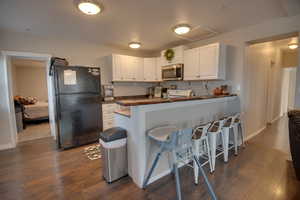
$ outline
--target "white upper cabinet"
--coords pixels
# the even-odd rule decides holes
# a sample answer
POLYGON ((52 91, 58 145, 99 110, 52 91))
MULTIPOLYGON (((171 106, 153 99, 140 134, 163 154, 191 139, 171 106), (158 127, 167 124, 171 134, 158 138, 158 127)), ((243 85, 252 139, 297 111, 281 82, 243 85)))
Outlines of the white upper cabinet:
POLYGON ((172 60, 170 61, 167 60, 164 55, 167 50, 163 50, 161 53, 161 59, 160 66, 172 65, 173 64, 183 63, 184 53, 184 46, 180 46, 172 48, 171 48, 174 52, 174 56, 172 60))
POLYGON ((120 55, 114 55, 112 56, 112 60, 113 76, 113 81, 119 81, 123 80, 122 71, 123 62, 121 61, 125 60, 121 58, 124 56, 120 55))
POLYGON ((157 75, 157 71, 156 58, 143 58, 131 56, 113 54, 112 57, 113 62, 112 63, 113 72, 112 81, 128 81, 133 82, 154 81, 158 81, 157 75))
POLYGON ((161 65, 161 57, 157 57, 156 60, 156 73, 157 81, 162 81, 162 75, 161 68, 162 70, 161 65))
POLYGON ((215 43, 213 44, 193 49, 186 50, 184 56, 185 56, 184 61, 185 66, 184 67, 184 80, 225 80, 226 58, 226 46, 219 43, 215 43))
POLYGON ((143 75, 144 81, 155 81, 159 80, 157 78, 157 65, 156 60, 157 62, 156 58, 144 58, 144 66, 143 75))
POLYGON ((195 49, 191 49, 184 51, 184 80, 196 80, 200 78, 199 69, 199 48, 193 48, 195 49))

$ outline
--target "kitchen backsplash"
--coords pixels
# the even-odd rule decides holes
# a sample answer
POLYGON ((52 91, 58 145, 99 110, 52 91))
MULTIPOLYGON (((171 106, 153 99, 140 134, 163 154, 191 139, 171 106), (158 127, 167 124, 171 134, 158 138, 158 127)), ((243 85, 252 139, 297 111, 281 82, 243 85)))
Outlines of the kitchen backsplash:
MULTIPOLYGON (((207 95, 207 91, 205 87, 205 84, 207 84, 209 94, 212 94, 213 89, 220 86, 225 84, 229 86, 229 91, 232 92, 231 83, 230 81, 190 81, 192 82, 184 81, 169 81, 167 82, 163 82, 159 84, 163 86, 167 87, 171 85, 177 85, 178 90, 179 89, 192 89, 196 96, 203 95, 207 95)), ((146 95, 147 93, 147 88, 158 85, 158 83, 139 83, 141 82, 133 83, 127 83, 117 82, 119 83, 114 83, 114 95, 117 96, 127 96, 142 95, 146 95)))

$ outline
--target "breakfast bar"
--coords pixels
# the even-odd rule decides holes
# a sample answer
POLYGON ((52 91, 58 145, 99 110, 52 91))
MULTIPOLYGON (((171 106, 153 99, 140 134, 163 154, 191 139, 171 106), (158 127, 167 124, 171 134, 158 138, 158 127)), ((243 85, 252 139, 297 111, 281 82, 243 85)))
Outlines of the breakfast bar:
MULTIPOLYGON (((115 102, 124 108, 119 112, 115 112, 115 120, 116 126, 126 129, 128 133, 128 172, 134 182, 141 188, 146 175, 154 159, 154 157, 158 150, 158 146, 153 143, 147 136, 147 131, 155 127, 168 124, 185 124, 186 127, 201 121, 203 122, 210 121, 217 115, 228 115, 234 113, 240 112, 240 99, 235 95, 226 95, 222 96, 213 96, 187 97, 167 99, 160 98, 146 99, 122 100, 115 102)), ((169 159, 167 155, 162 155, 161 160, 152 177, 149 182, 150 183, 170 173, 169 159)))

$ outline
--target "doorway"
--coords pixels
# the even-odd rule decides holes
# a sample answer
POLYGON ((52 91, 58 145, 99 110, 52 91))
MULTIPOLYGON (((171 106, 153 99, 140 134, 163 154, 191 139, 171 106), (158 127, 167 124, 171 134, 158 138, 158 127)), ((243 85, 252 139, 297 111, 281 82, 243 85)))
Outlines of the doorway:
POLYGON ((17 136, 17 143, 21 142, 48 137, 51 137, 51 132, 49 122, 48 94, 47 77, 46 62, 44 61, 30 59, 16 58, 11 58, 11 72, 12 94, 14 102, 16 116, 17 136))
MULTIPOLYGON (((1 65, 3 65, 4 70, 2 74, 4 83, 3 94, 7 100, 3 102, 3 108, 7 108, 7 112, 6 119, 9 123, 6 124, 5 131, 5 143, 4 147, 9 148, 14 148, 19 141, 35 139, 45 136, 51 136, 56 140, 56 133, 54 115, 54 89, 52 83, 52 77, 46 75, 49 73, 51 55, 45 54, 40 54, 24 52, 2 51, 1 54, 1 65), (26 103, 28 107, 43 107, 43 112, 38 108, 36 113, 29 111, 30 114, 26 113, 29 109, 25 108, 25 116, 23 116, 22 110, 18 109, 15 105, 16 96, 25 97, 26 103), (18 120, 23 122, 25 117, 27 127, 34 126, 30 122, 40 124, 36 128, 37 130, 29 128, 24 130, 32 133, 26 136, 24 140, 18 137, 23 130, 18 132, 18 120), (30 70, 25 69, 24 63, 30 63, 31 68, 39 68, 39 70, 34 71, 40 71, 40 74, 31 74, 30 70), (19 81, 23 84, 18 88, 16 80, 19 75, 19 81), (48 111, 48 116, 38 116, 38 113, 44 113, 48 111), (37 83, 38 78, 43 78, 44 89, 41 82, 37 83), (21 117, 16 113, 21 112, 21 117), (24 84, 30 85, 25 88, 24 84), (44 90, 41 92, 37 92, 37 90, 44 90), (45 134, 40 133, 46 130, 45 134), (33 122, 29 120, 33 118, 33 122), (34 77, 39 76, 41 77, 34 77)), ((29 108, 30 109, 36 110, 36 108, 29 108)))

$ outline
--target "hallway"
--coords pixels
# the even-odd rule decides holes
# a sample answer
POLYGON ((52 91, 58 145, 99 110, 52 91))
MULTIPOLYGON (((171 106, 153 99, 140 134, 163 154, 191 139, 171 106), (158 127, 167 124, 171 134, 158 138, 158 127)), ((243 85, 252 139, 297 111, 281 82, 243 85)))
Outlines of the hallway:
POLYGON ((289 134, 288 136, 288 116, 284 116, 275 121, 272 125, 268 125, 266 129, 262 132, 264 133, 258 136, 253 138, 251 141, 258 145, 260 145, 278 150, 285 154, 290 160, 289 134))
MULTIPOLYGON (((112 184, 108 184, 102 180, 102 160, 89 160, 83 153, 84 147, 76 148, 65 151, 56 151, 54 142, 49 138, 45 138, 32 141, 25 142, 21 144, 15 149, 0 152, 0 198, 12 200, 19 199, 28 199, 33 200, 40 199, 47 200, 57 199, 90 200, 94 199, 109 200, 127 199, 136 200, 174 200, 176 197, 174 178, 170 175, 163 178, 153 183, 145 190, 138 188, 129 177, 124 178, 112 184)), ((283 118, 270 126, 268 126, 266 130, 249 141, 245 149, 241 149, 238 156, 231 155, 228 163, 226 164, 221 160, 217 160, 215 173, 211 174, 206 170, 209 178, 220 200, 296 200, 300 199, 300 183, 296 179, 291 162, 287 161, 288 156, 287 123, 287 118, 283 118)), ((198 185, 194 185, 193 180, 193 174, 191 168, 185 167, 180 170, 180 175, 182 182, 182 191, 185 200, 209 199, 207 191, 201 178, 198 185)))

